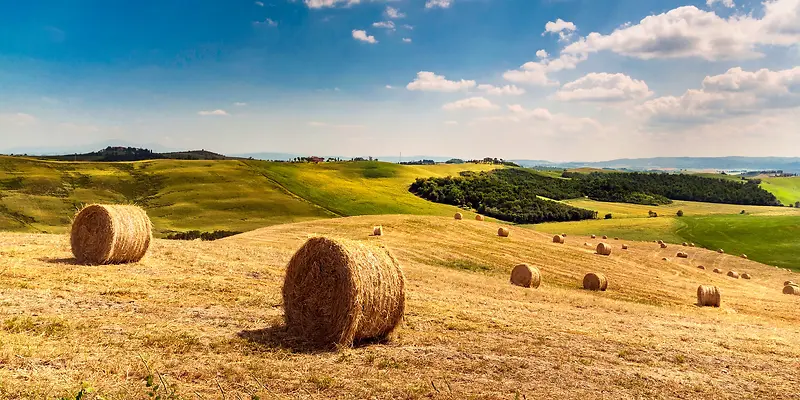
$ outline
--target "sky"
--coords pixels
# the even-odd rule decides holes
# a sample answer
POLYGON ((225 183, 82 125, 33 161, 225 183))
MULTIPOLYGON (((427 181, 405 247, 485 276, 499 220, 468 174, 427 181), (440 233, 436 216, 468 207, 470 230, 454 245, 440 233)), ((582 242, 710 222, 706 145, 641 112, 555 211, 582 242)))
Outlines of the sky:
POLYGON ((0 152, 47 150, 116 142, 176 150, 205 149, 227 154, 274 152, 343 157, 417 155, 569 161, 593 161, 660 156, 800 156, 800 0, 261 0, 135 0, 0 0, 0 152))

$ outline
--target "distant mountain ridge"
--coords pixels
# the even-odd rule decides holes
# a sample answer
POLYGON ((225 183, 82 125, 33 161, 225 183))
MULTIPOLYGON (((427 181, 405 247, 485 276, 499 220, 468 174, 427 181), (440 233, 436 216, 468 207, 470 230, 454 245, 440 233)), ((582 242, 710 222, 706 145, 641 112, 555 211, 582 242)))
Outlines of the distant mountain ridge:
POLYGON ((537 160, 510 160, 520 165, 529 167, 536 166, 544 166, 570 168, 586 167, 639 170, 662 169, 716 170, 781 170, 795 172, 800 171, 800 157, 756 157, 731 156, 727 157, 677 157, 629 158, 597 162, 566 162, 562 163, 537 160))

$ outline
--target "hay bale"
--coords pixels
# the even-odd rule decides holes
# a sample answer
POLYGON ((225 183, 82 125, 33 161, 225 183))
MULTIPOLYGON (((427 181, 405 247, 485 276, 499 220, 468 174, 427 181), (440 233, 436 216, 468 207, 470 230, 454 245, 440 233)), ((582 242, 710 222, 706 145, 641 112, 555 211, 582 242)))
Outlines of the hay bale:
POLYGON ((510 235, 510 231, 508 228, 504 227, 500 227, 498 230, 498 236, 503 237, 507 237, 510 235))
POLYGON ((591 247, 593 245, 589 244, 591 243, 585 242, 583 245, 587 247, 591 247))
POLYGON ((463 217, 462 213, 458 212, 456 214, 455 212, 454 219, 457 220, 462 220, 463 218, 463 217))
POLYGON ((661 248, 664 249, 662 248, 667 248, 667 244, 662 242, 660 245, 661 248))
POLYGON ((785 281, 784 284, 784 286, 795 285, 797 285, 792 281, 785 281))
POLYGON ((718 253, 720 254, 724 254, 724 250, 722 249, 718 249, 718 253))
POLYGON ((748 256, 745 254, 741 254, 741 258, 746 259, 748 259, 748 256))
POLYGON ((536 268, 523 263, 516 266, 512 269, 510 280, 512 284, 528 288, 539 288, 541 281, 540 271, 536 268))
POLYGON ((383 230, 382 226, 375 226, 373 229, 373 236, 382 236, 383 232, 383 230))
POLYGON ((731 278, 739 279, 740 277, 739 273, 736 272, 731 270, 727 274, 728 277, 733 277, 731 278))
POLYGON ((676 255, 676 257, 681 258, 687 258, 690 256, 687 253, 683 252, 678 252, 676 255))
POLYGON ((619 240, 619 237, 615 237, 614 240, 619 240))
POLYGON ((608 239, 608 236, 607 235, 603 235, 602 238, 603 239, 608 239))
POLYGON ((783 294, 798 295, 800 295, 800 287, 793 285, 785 285, 783 289, 783 294))
POLYGON ((622 247, 623 250, 627 250, 628 249, 628 245, 627 244, 623 244, 622 247))
POLYGON ((405 305, 405 278, 397 261, 386 248, 349 240, 312 237, 295 254, 288 264, 282 293, 283 297, 286 324, 289 331, 313 345, 324 347, 335 346, 351 346, 355 341, 386 338, 402 322, 405 305))
POLYGON ((663 256, 662 261, 670 261, 670 259, 666 257, 664 257, 663 256))
POLYGON ((567 234, 566 233, 562 233, 561 236, 563 237, 567 237, 567 234))
POLYGON ((658 240, 657 242, 659 245, 664 244, 663 240, 658 240))
POLYGON ((476 216, 476 221, 484 221, 484 217, 482 215, 478 214, 476 216))
POLYGON ((712 271, 715 273, 717 273, 721 274, 722 272, 722 270, 718 268, 716 268, 712 271))
POLYGON ((687 247, 688 245, 688 243, 687 242, 683 242, 682 245, 682 246, 687 247))
POLYGON ((696 247, 694 243, 689 243, 689 247, 696 247))
POLYGON ((700 265, 696 268, 703 270, 705 270, 705 267, 702 265, 700 265))
POLYGON ((600 255, 608 256, 611 255, 612 251, 612 247, 608 244, 601 242, 596 247, 596 253, 600 255))
POLYGON ((597 238, 596 237, 596 235, 592 234, 591 237, 593 239, 597 238))
POLYGON ((565 240, 562 236, 559 235, 555 235, 553 238, 553 243, 558 243, 562 244, 566 241, 565 240))
POLYGON ((583 285, 584 289, 588 290, 597 291, 606 291, 608 286, 608 280, 604 274, 598 273, 589 273, 585 275, 583 281, 583 285))
POLYGON ((715 286, 705 285, 700 285, 697 290, 697 305, 701 307, 709 306, 714 307, 720 307, 720 293, 719 289, 715 286))
POLYGON ((78 263, 95 265, 137 262, 143 258, 147 251, 152 240, 152 224, 145 211, 141 207, 130 205, 105 205, 94 204, 85 207, 79 211, 74 220, 71 229, 71 249, 78 263))
POLYGON ((744 279, 749 280, 751 279, 751 275, 747 273, 744 273, 740 276, 744 279))

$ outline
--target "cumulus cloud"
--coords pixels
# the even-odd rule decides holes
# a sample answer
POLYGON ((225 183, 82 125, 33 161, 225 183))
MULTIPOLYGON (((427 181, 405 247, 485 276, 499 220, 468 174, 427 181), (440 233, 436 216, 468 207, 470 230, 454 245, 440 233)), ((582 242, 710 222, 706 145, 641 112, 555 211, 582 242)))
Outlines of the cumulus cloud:
POLYGON ((357 40, 365 42, 372 44, 374 44, 378 43, 374 36, 369 35, 363 30, 353 30, 352 33, 352 37, 357 40))
POLYGON ((445 104, 442 107, 442 109, 451 111, 455 110, 466 109, 471 109, 488 110, 495 109, 499 108, 487 99, 483 97, 472 97, 445 104))
POLYGON ((566 101, 615 102, 633 100, 641 100, 651 96, 653 94, 644 81, 633 79, 627 75, 619 73, 614 74, 604 73, 590 73, 572 82, 564 84, 554 97, 559 100, 566 101))
POLYGON ((735 6, 735 4, 733 0, 707 0, 706 3, 708 7, 712 7, 715 3, 719 3, 724 6, 730 8, 736 7, 735 6))
POLYGON ((541 49, 535 53, 537 57, 541 59, 545 59, 548 58, 549 54, 545 50, 541 49))
POLYGON ((512 104, 507 107, 509 112, 508 114, 497 116, 480 117, 473 120, 473 124, 484 124, 488 123, 501 124, 514 124, 525 123, 525 125, 533 125, 537 127, 537 135, 551 133, 572 133, 576 134, 591 133, 597 133, 603 131, 603 126, 592 118, 576 117, 566 114, 557 114, 551 113, 547 108, 540 108, 528 109, 521 105, 517 104, 512 104))
POLYGON ((584 55, 561 54, 560 58, 552 59, 542 59, 538 61, 533 61, 525 63, 517 70, 506 71, 502 76, 508 81, 521 84, 526 84, 540 86, 551 86, 560 84, 557 80, 552 80, 548 74, 574 68, 582 61, 587 57, 584 55))
POLYGON ((404 18, 406 15, 397 9, 390 6, 387 6, 386 11, 385 9, 385 14, 387 18, 394 19, 404 18))
POLYGON ((206 111, 199 111, 197 114, 201 116, 229 116, 229 115, 226 111, 221 109, 216 109, 218 110, 206 111))
POLYGON ((437 75, 435 73, 427 71, 421 71, 417 73, 417 78, 406 86, 408 90, 417 91, 444 92, 455 92, 467 90, 476 86, 476 82, 473 80, 467 80, 453 81, 447 80, 445 76, 437 75))
POLYGON ((644 103, 636 109, 637 113, 656 123, 703 123, 737 116, 759 114, 766 110, 800 108, 800 67, 784 70, 774 71, 766 69, 750 72, 737 67, 730 69, 723 74, 705 77, 700 89, 690 89, 680 96, 666 96, 653 99, 644 103))
POLYGON ((448 8, 452 5, 452 0, 427 0, 427 1, 424 7, 429 9, 432 8, 448 8))
POLYGON ((576 25, 574 23, 565 21, 559 18, 555 21, 551 21, 547 22, 545 26, 545 30, 542 34, 543 37, 546 34, 556 34, 559 36, 559 40, 565 41, 568 40, 577 29, 576 25))
POLYGON ((488 84, 482 84, 477 86, 477 89, 486 93, 490 95, 521 95, 525 93, 525 90, 514 85, 496 86, 488 84))

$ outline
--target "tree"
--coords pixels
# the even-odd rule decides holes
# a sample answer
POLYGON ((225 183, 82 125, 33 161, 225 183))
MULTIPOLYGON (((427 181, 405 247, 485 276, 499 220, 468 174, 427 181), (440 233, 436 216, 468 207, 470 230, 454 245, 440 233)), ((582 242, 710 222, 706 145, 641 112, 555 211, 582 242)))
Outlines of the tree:
POLYGON ((684 212, 682 210, 678 210, 676 214, 678 217, 682 217, 684 214, 684 212))

